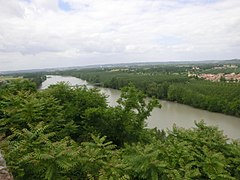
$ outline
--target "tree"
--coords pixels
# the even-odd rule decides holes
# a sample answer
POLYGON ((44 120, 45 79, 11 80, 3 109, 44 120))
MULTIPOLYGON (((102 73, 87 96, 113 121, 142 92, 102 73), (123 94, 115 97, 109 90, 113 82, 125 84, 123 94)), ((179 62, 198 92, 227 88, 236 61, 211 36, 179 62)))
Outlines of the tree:
POLYGON ((92 128, 93 133, 95 129, 97 134, 99 133, 108 137, 108 140, 112 141, 116 144, 121 147, 125 143, 130 143, 139 141, 143 137, 143 133, 145 125, 145 121, 150 114, 154 107, 160 106, 157 100, 153 99, 146 103, 145 96, 142 92, 138 90, 132 85, 131 86, 123 88, 121 92, 121 97, 117 100, 118 104, 116 107, 104 108, 101 107, 97 108, 90 108, 85 111, 84 118, 84 122, 92 128))
POLYGON ((29 129, 15 130, 12 135, 8 137, 8 143, 5 147, 5 152, 9 152, 5 156, 9 167, 13 174, 14 178, 19 179, 58 179, 66 179, 66 173, 72 169, 78 162, 78 148, 75 142, 68 138, 65 138, 57 142, 53 142, 50 140, 55 134, 54 132, 48 133, 44 133, 48 127, 41 121, 37 126, 33 126, 29 125, 29 129))
POLYGON ((165 159, 160 157, 165 155, 163 154, 162 153, 162 148, 160 144, 155 142, 150 144, 144 145, 139 143, 132 146, 126 146, 126 147, 123 151, 123 160, 124 162, 127 166, 126 170, 131 178, 132 179, 166 179, 166 176, 164 175, 164 171, 167 166, 167 162, 163 161, 165 159))
POLYGON ((116 145, 112 144, 112 142, 105 142, 106 140, 106 136, 101 137, 97 136, 92 136, 93 140, 93 142, 85 142, 81 143, 81 151, 80 149, 81 161, 80 159, 83 169, 83 170, 88 178, 89 179, 121 179, 121 178, 125 179, 129 176, 124 172, 124 164, 121 162, 119 150, 116 150, 116 145))
MULTIPOLYGON (((80 88, 71 88, 64 84, 60 84, 43 91, 13 90, 14 95, 4 90, 4 95, 0 93, 0 114, 0 130, 7 135, 0 143, 9 167, 15 179, 141 179, 240 179, 240 146, 239 141, 231 141, 216 127, 208 126, 202 121, 197 123, 195 128, 187 129, 175 127, 166 133, 158 130, 145 128, 145 120, 159 103, 154 99, 149 101, 145 99, 146 96, 132 85, 123 88, 121 96, 118 101, 118 105, 114 107, 107 106, 106 97, 94 89, 80 88)), ((171 96, 176 97, 174 93, 180 87, 185 91, 177 93, 185 103, 189 103, 191 98, 205 99, 205 96, 196 87, 197 95, 193 94, 187 87, 172 85, 171 96)), ((231 106, 238 108, 238 98, 235 98, 231 106)))
POLYGON ((44 97, 39 93, 32 93, 28 91, 18 91, 18 94, 8 94, 4 96, 1 102, 0 111, 4 114, 0 122, 0 131, 8 135, 12 134, 11 128, 19 129, 20 130, 29 126, 27 124, 37 125, 40 121, 49 122, 49 128, 53 128, 55 132, 60 131, 61 130, 57 128, 62 125, 66 125, 66 122, 62 122, 63 120, 63 116, 62 111, 63 107, 59 105, 59 102, 54 98, 50 96, 48 97, 44 97))

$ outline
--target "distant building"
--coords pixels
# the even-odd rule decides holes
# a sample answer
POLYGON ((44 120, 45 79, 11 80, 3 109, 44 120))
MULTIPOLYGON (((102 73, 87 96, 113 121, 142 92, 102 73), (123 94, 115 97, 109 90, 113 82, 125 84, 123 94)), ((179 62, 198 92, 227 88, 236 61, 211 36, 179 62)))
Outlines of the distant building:
POLYGON ((202 74, 198 75, 198 79, 199 78, 207 80, 216 82, 221 80, 221 78, 224 78, 227 82, 231 81, 236 82, 240 82, 240 74, 230 73, 232 74, 217 73, 219 74, 202 74))

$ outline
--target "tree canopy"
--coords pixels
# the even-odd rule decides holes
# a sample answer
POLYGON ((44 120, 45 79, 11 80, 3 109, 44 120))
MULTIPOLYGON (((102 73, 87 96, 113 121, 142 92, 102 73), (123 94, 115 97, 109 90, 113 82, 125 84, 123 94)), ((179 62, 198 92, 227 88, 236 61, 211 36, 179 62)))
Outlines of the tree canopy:
POLYGON ((240 179, 240 142, 229 140, 218 128, 206 125, 203 121, 196 123, 196 128, 186 129, 173 126, 173 129, 166 132, 155 129, 147 129, 145 121, 154 107, 160 106, 155 99, 146 102, 144 93, 136 89, 132 84, 122 89, 122 93, 117 106, 113 107, 108 106, 105 96, 96 89, 89 89, 85 87, 71 88, 66 84, 62 83, 50 87, 43 91, 37 91, 36 86, 32 86, 31 82, 25 81, 11 81, 8 85, 0 86, 0 119, 1 147, 8 166, 15 179, 132 179, 236 179, 240 179))

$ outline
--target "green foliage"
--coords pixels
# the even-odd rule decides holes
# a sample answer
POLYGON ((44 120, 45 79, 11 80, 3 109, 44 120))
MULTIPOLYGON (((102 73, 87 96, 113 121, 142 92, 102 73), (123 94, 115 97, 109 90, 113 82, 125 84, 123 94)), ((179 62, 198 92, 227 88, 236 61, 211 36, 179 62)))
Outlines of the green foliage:
POLYGON ((141 140, 145 125, 145 121, 150 114, 154 107, 159 105, 158 101, 154 99, 147 103, 145 99, 146 96, 140 91, 135 88, 135 87, 131 85, 122 89, 121 97, 119 98, 117 106, 112 108, 90 108, 85 111, 85 119, 87 123, 91 125, 92 129, 97 130, 100 134, 105 135, 112 141, 119 146, 123 146, 124 143, 129 143, 136 142, 141 140))
POLYGON ((11 128, 19 129, 26 128, 28 123, 35 125, 42 121, 46 122, 51 122, 50 127, 54 127, 55 131, 57 131, 57 127, 59 127, 63 117, 61 112, 62 108, 59 104, 57 100, 52 97, 41 97, 40 94, 32 93, 28 91, 19 91, 17 95, 9 94, 5 95, 1 102, 1 107, 0 111, 4 114, 0 122, 0 131, 11 135, 11 128))
MULTIPOLYGON (((155 106, 160 106, 155 99, 145 100, 146 96, 132 85, 122 88, 122 93, 117 106, 109 107, 106 102, 106 97, 100 94, 96 89, 78 88, 71 88, 62 83, 43 91, 30 90, 24 85, 16 86, 9 84, 0 96, 0 127, 2 140, 0 144, 9 168, 15 179, 92 179, 96 180, 119 179, 125 180, 130 179, 211 179, 240 179, 240 141, 231 141, 216 127, 207 126, 202 122, 196 123, 196 128, 186 129, 175 127, 167 132, 145 128, 145 121, 155 106)), ((169 89, 168 94, 174 100, 181 99, 184 103, 191 100, 180 93, 177 88, 192 97, 191 91, 181 86, 164 84, 169 89)), ((231 105, 238 108, 238 102, 231 105)), ((151 84, 152 88, 159 87, 155 84, 151 84)), ((199 91, 199 98, 204 99, 199 91)))
POLYGON ((83 169, 89 179, 120 179, 125 177, 126 178, 127 177, 123 170, 124 166, 125 165, 121 162, 119 154, 119 150, 116 150, 116 145, 113 145, 112 142, 105 142, 106 138, 105 136, 100 138, 101 137, 92 136, 94 142, 85 142, 81 144, 81 148, 80 152, 81 156, 81 164, 83 165, 83 169))
POLYGON ((9 143, 6 152, 8 152, 5 156, 8 163, 9 168, 12 170, 13 176, 17 179, 65 179, 65 173, 77 164, 78 152, 78 148, 75 142, 68 138, 65 138, 56 142, 52 142, 50 139, 56 134, 53 132, 49 133, 45 133, 47 128, 42 122, 35 126, 30 125, 30 130, 26 129, 19 130, 15 130, 13 134, 8 137, 9 143))
POLYGON ((5 93, 5 92, 13 94, 17 94, 19 90, 20 91, 25 91, 36 92, 37 88, 36 84, 33 82, 26 79, 18 78, 20 79, 14 79, 5 81, 5 82, 0 85, 0 92, 5 93))
POLYGON ((233 155, 231 151, 239 151, 239 146, 237 147, 235 143, 227 143, 227 138, 223 136, 222 132, 215 127, 208 127, 202 122, 200 122, 196 124, 197 128, 187 130, 182 128, 173 127, 173 130, 168 132, 168 136, 164 140, 152 142, 145 145, 141 144, 137 144, 133 146, 127 146, 123 152, 123 160, 127 165, 127 170, 133 179, 239 179, 239 170, 233 169, 231 167, 239 168, 238 154, 233 155), (236 166, 236 161, 238 162, 236 166))
POLYGON ((153 108, 158 106, 161 107, 156 99, 151 99, 147 104, 145 99, 146 97, 146 95, 142 92, 136 89, 133 85, 130 85, 121 89, 121 95, 117 102, 123 108, 125 112, 134 111, 136 111, 138 116, 142 121, 146 119, 150 114, 150 113, 153 109, 153 108))
POLYGON ((128 146, 124 149, 123 153, 123 157, 124 163, 128 165, 127 166, 126 171, 131 175, 131 179, 164 179, 164 170, 167 166, 167 163, 163 160, 164 158, 160 156, 164 156, 163 155, 161 151, 162 147, 157 143, 153 143, 145 145, 141 144, 137 144, 133 146, 128 146))
MULTIPOLYGON (((240 83, 214 82, 206 81, 196 78, 187 77, 187 71, 192 71, 191 66, 166 66, 162 66, 138 67, 134 68, 124 69, 119 68, 93 69, 76 70, 63 72, 60 73, 79 77, 93 83, 97 83, 99 85, 116 89, 120 89, 130 83, 134 84, 139 89, 151 97, 173 101, 189 105, 198 108, 205 109, 210 111, 223 113, 236 116, 240 116, 239 106, 240 90, 240 83), (97 82, 95 81, 97 76, 97 82)), ((215 65, 205 66, 201 66, 201 68, 211 69, 215 65)))
POLYGON ((106 97, 98 92, 100 91, 96 89, 87 89, 87 87, 79 87, 74 89, 70 88, 67 84, 63 83, 59 83, 61 84, 49 86, 51 87, 43 92, 44 93, 50 95, 57 99, 64 108, 64 110, 65 118, 69 119, 73 119, 76 123, 81 121, 81 117, 85 110, 89 108, 94 108, 101 107, 105 108, 106 106, 107 108, 106 97))
MULTIPOLYGON (((170 131, 166 142, 165 140, 166 154, 171 154, 168 158, 168 162, 170 162, 170 166, 174 169, 178 168, 178 176, 184 177, 184 179, 198 178, 203 179, 220 179, 224 177, 227 179, 233 179, 230 174, 227 170, 227 166, 228 166, 226 153, 229 146, 227 143, 227 138, 223 136, 222 132, 218 131, 218 129, 214 127, 208 127, 202 122, 199 123, 196 123, 197 128, 187 130, 179 128, 174 127, 172 133, 170 131)), ((170 169, 167 171, 172 172, 172 170, 170 169)))

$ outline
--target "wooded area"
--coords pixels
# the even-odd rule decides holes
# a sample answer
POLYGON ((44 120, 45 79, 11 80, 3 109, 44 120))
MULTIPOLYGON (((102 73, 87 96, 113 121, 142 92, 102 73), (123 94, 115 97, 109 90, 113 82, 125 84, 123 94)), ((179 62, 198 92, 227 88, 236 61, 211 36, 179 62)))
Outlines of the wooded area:
MULTIPOLYGON (((8 166, 15 179, 110 179, 240 179, 240 145, 238 141, 228 140, 218 128, 207 126, 203 122, 197 123, 195 128, 189 129, 178 128, 174 126, 172 130, 166 132, 155 129, 145 129, 145 121, 154 107, 159 106, 158 102, 154 99, 147 103, 143 100, 146 96, 132 85, 122 88, 121 96, 116 107, 109 107, 104 96, 95 89, 89 89, 85 87, 71 88, 64 83, 53 85, 48 89, 39 92, 35 83, 25 79, 19 79, 2 83, 0 87, 0 119, 1 147, 8 166)), ((176 78, 172 75, 171 80, 174 84, 172 86, 165 82, 168 86, 167 94, 174 91, 179 82, 185 82, 185 78, 176 78)), ((194 82, 188 86, 198 87, 194 82)), ((140 84, 148 81, 142 80, 140 84)))
POLYGON ((155 97, 159 99, 163 99, 189 105, 198 108, 208 110, 214 112, 218 112, 239 117, 240 117, 240 83, 214 82, 207 81, 203 80, 193 77, 188 77, 184 69, 175 67, 170 68, 164 69, 155 68, 144 70, 144 68, 140 68, 136 70, 118 71, 114 71, 110 69, 90 69, 76 70, 66 71, 60 72, 60 74, 73 76, 81 78, 90 82, 96 85, 117 89, 121 89, 122 87, 126 86, 130 83, 134 84, 135 86, 146 94, 151 97, 155 97))

